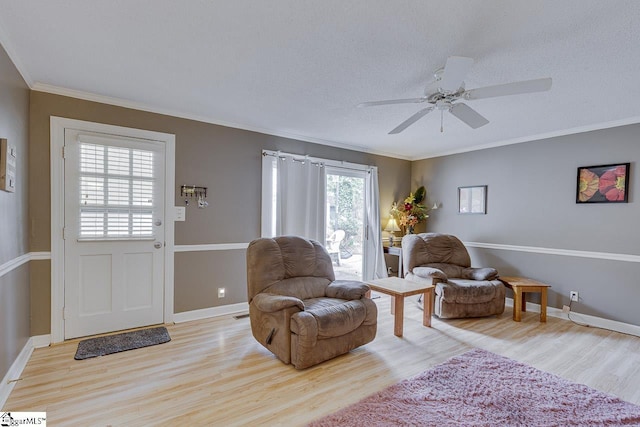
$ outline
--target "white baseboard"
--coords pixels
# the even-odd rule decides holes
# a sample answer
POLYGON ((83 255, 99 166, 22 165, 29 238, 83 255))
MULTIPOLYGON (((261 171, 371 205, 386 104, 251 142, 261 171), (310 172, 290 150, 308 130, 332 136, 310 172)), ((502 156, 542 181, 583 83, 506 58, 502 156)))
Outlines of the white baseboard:
POLYGON ((39 348, 48 347, 51 343, 51 335, 49 334, 45 334, 47 335, 43 335, 35 336, 31 337, 32 343, 34 348, 39 348))
POLYGON ((174 322, 179 323, 226 315, 241 312, 248 312, 249 307, 247 302, 227 305, 178 313, 174 313, 174 322))
POLYGON ((51 338, 49 334, 45 335, 31 336, 7 372, 0 385, 0 409, 2 409, 15 385, 17 379, 21 377, 22 373, 28 362, 35 348, 40 348, 49 346, 51 342, 51 338))
POLYGON ((14 387, 16 382, 20 377, 29 360, 34 348, 34 340, 32 336, 27 342, 5 375, 0 386, 0 409, 3 408, 10 394, 14 387))
MULTIPOLYGON (((589 326, 607 329, 640 337, 640 326, 612 320, 571 311, 572 320, 589 326)), ((547 307, 547 316, 559 318, 566 320, 570 320, 567 313, 565 313, 560 309, 553 307, 547 307)), ((527 311, 539 313, 540 311, 540 305, 535 303, 527 302, 526 307, 527 311)), ((506 298, 505 305, 509 307, 513 307, 513 298, 506 298)))

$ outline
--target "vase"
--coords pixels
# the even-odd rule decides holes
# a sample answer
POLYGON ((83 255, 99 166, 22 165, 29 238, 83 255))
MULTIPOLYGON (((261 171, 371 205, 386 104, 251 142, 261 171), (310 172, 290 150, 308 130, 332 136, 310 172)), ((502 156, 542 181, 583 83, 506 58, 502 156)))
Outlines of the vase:
POLYGON ((407 226, 407 230, 406 232, 407 236, 409 234, 414 234, 414 227, 412 226, 407 226))

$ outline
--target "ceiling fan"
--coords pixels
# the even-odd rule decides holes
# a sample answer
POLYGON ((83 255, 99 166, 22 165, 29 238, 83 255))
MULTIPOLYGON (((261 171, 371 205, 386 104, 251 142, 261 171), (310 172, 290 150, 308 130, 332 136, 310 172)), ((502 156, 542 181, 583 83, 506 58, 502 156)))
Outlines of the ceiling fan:
POLYGON ((403 131, 433 110, 439 110, 441 114, 441 127, 439 131, 443 132, 443 115, 446 110, 472 128, 475 129, 490 123, 486 118, 460 100, 473 100, 528 93, 546 91, 550 89, 552 84, 552 78, 543 78, 484 87, 469 90, 465 89, 464 79, 474 62, 472 58, 452 56, 447 59, 445 66, 434 73, 435 80, 427 86, 423 96, 419 98, 399 99, 365 102, 358 105, 358 107, 364 107, 397 104, 414 103, 426 103, 430 105, 420 110, 388 133, 397 134, 403 131))

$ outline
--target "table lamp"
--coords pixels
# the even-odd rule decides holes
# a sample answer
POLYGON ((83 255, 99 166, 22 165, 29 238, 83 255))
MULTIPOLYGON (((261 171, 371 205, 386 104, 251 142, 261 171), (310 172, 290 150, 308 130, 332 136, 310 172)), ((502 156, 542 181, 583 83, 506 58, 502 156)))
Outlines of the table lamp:
POLYGON ((399 231, 400 231, 400 229, 395 219, 396 218, 391 217, 388 222, 387 225, 384 230, 389 232, 390 233, 389 238, 389 245, 390 247, 394 246, 394 236, 395 238, 394 232, 399 231))

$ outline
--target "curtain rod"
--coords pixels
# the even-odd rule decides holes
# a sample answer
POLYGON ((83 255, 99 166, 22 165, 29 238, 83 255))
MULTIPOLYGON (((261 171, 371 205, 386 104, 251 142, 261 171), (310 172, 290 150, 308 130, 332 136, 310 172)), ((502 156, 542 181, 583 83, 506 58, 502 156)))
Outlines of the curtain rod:
POLYGON ((267 156, 276 157, 285 160, 289 157, 295 162, 295 161, 303 163, 306 161, 310 161, 310 163, 321 167, 326 167, 326 166, 361 172, 366 171, 367 173, 371 173, 371 169, 375 166, 364 165, 360 168, 345 166, 342 164, 337 164, 342 161, 327 160, 323 161, 319 159, 312 160, 308 155, 301 158, 294 157, 300 155, 289 154, 291 153, 269 152, 263 149, 262 154, 263 156, 267 156), (333 164, 326 165, 326 162, 329 162, 333 164))
MULTIPOLYGON (((316 165, 322 167, 326 166, 323 162, 310 160, 307 156, 303 158, 296 158, 292 156, 294 155, 288 155, 290 156, 292 161, 297 162, 303 163, 304 164, 307 160, 311 164, 316 165)), ((270 153, 263 151, 262 155, 264 156, 268 156, 277 157, 283 160, 287 160, 287 155, 278 153, 272 154, 274 153, 270 153)))

